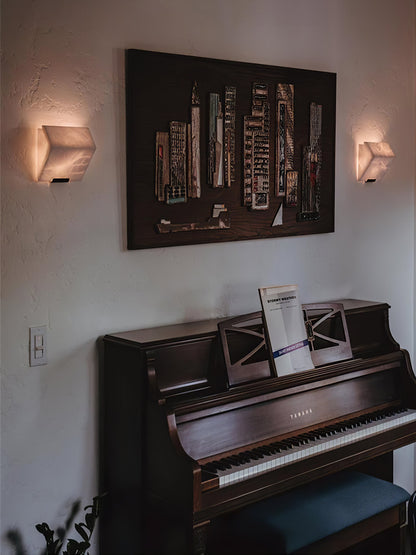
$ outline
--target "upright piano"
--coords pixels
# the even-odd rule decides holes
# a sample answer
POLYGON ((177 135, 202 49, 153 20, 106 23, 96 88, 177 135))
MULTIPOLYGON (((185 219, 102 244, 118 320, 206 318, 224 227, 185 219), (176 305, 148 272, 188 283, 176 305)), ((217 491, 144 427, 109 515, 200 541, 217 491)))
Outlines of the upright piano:
MULTIPOLYGON (((108 493, 100 520, 100 554, 106 555, 171 554, 202 554, 211 523, 222 515, 347 468, 354 468, 391 481, 393 450, 416 441, 416 383, 408 353, 393 339, 389 327, 389 304, 345 299, 332 304, 341 308, 341 318, 324 318, 324 332, 309 332, 312 350, 319 343, 315 359, 315 368, 281 377, 277 376, 271 361, 260 312, 233 319, 211 320, 106 335, 101 341, 100 388, 100 488, 108 493), (333 344, 328 336, 335 337, 336 357, 330 355, 333 344)), ((319 306, 310 305, 313 310, 306 323, 313 328, 321 316, 319 306)))

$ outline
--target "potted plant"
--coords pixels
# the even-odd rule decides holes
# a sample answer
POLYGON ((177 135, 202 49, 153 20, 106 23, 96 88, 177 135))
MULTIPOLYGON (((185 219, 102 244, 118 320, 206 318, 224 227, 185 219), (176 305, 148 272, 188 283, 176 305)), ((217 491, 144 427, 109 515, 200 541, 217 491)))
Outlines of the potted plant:
POLYGON ((66 550, 62 551, 62 555, 88 555, 87 551, 91 545, 91 539, 99 513, 101 499, 102 495, 93 498, 92 504, 85 507, 83 511, 87 511, 85 515, 85 521, 73 525, 80 537, 79 540, 65 538, 78 511, 80 503, 78 502, 74 503, 69 517, 66 522, 65 527, 57 529, 57 536, 55 539, 55 531, 50 529, 49 525, 45 522, 36 525, 36 529, 44 536, 46 543, 46 548, 42 555, 59 555, 64 546, 66 540, 66 550))

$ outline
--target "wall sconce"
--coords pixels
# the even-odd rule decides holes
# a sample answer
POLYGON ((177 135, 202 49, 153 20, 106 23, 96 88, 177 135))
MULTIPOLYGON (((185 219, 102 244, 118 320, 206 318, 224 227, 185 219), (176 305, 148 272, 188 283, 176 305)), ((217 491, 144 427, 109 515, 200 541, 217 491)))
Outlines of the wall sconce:
POLYGON ((386 171, 395 155, 394 154, 388 143, 384 142, 377 143, 373 142, 365 142, 359 145, 358 158, 358 166, 357 177, 358 181, 363 183, 374 182, 382 177, 386 171))
POLYGON ((38 134, 38 162, 39 166, 38 181, 44 181, 52 183, 62 183, 81 180, 87 168, 96 148, 92 135, 87 127, 47 126, 42 126, 38 134))

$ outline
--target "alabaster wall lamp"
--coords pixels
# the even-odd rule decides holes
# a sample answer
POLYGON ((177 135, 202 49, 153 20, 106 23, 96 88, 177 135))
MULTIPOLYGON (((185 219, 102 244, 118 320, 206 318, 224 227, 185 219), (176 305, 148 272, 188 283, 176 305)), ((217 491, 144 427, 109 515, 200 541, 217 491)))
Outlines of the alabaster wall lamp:
POLYGON ((357 176, 358 181, 364 183, 374 182, 380 180, 387 170, 391 162, 395 156, 392 150, 387 142, 365 142, 359 145, 358 153, 357 176))
POLYGON ((38 133, 38 181, 42 182, 57 183, 63 183, 75 181, 81 181, 95 151, 96 147, 90 131, 87 127, 54 126, 42 126, 38 133))

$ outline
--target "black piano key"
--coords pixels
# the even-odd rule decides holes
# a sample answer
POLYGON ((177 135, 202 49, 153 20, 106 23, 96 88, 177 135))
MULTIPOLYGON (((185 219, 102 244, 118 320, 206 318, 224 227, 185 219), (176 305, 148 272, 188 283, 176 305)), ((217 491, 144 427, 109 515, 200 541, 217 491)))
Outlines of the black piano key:
POLYGON ((227 463, 224 459, 220 459, 211 463, 210 464, 217 470, 225 470, 231 468, 231 465, 227 463))
POLYGON ((305 434, 306 439, 310 442, 316 441, 317 440, 319 436, 315 433, 309 432, 311 433, 305 434))
POLYGON ((225 458, 221 459, 220 459, 219 463, 221 464, 223 468, 221 469, 230 469, 232 468, 232 464, 225 458))
POLYGON ((231 461, 234 466, 240 466, 242 463, 241 458, 236 455, 231 455, 233 456, 228 457, 230 461, 231 461))
POLYGON ((217 475, 217 467, 212 463, 208 463, 202 466, 202 471, 211 474, 217 475))
POLYGON ((311 439, 307 434, 303 434, 299 439, 300 439, 302 445, 306 445, 310 443, 311 439))
POLYGON ((229 469, 232 468, 233 464, 233 462, 230 457, 225 457, 220 460, 221 464, 222 464, 227 468, 229 469))
POLYGON ((216 470, 217 471, 221 470, 225 470, 225 466, 221 463, 217 462, 215 466, 216 470))
POLYGON ((245 451, 241 453, 239 453, 239 457, 241 457, 242 461, 245 462, 249 462, 251 459, 250 455, 250 451, 245 451))
POLYGON ((288 438, 290 439, 284 440, 283 439, 282 444, 288 448, 291 448, 292 446, 293 438, 288 438))
POLYGON ((264 457, 269 455, 269 450, 268 448, 264 446, 259 446, 261 447, 256 448, 256 452, 260 455, 261 458, 265 458, 264 457))

